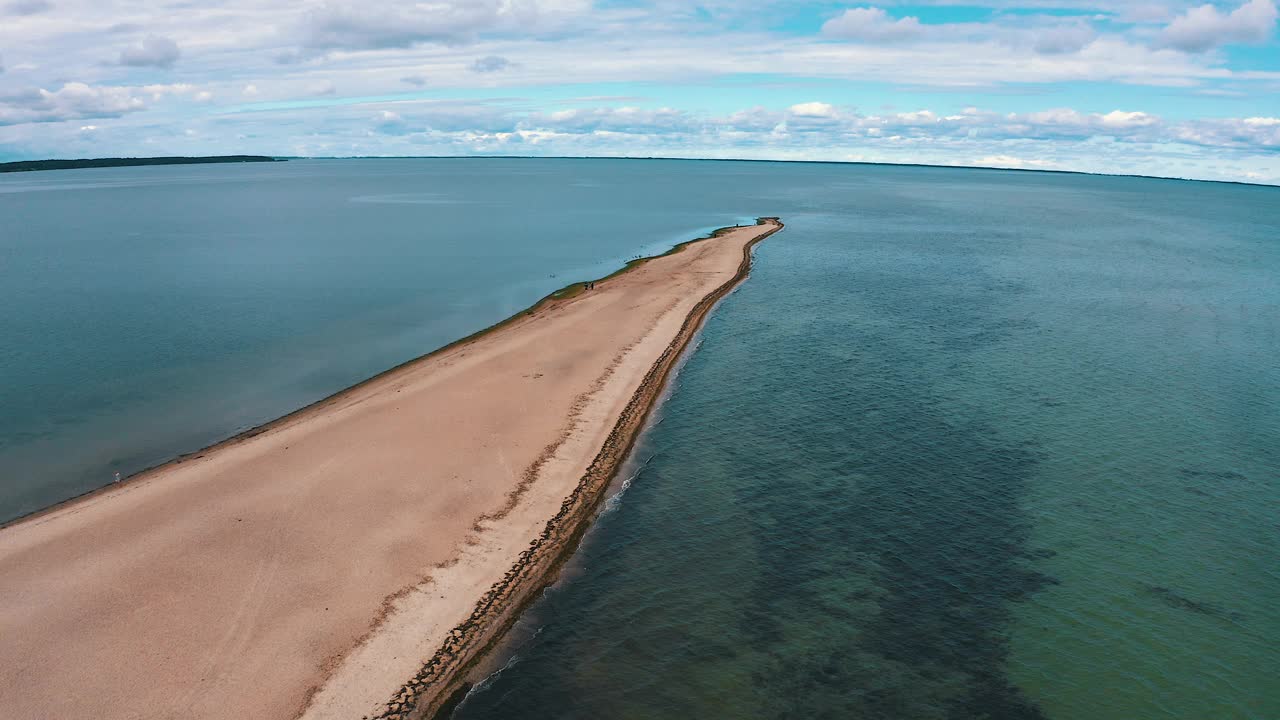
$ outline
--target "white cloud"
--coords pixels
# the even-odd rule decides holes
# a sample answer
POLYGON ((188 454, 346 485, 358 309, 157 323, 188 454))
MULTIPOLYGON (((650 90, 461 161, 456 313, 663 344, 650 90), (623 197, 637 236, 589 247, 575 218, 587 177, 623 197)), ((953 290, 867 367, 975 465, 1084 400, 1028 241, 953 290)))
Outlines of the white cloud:
MULTIPOLYGON (((1280 69, 1268 59, 1274 40, 1260 53, 1186 52, 1186 48, 1269 37, 1275 0, 1212 0, 1217 10, 1191 9, 1204 0, 981 0, 992 11, 984 22, 946 22, 936 8, 959 0, 855 0, 834 11, 821 32, 795 33, 781 25, 795 0, 703 0, 697 13, 683 0, 590 3, 586 0, 301 0, 212 0, 159 6, 115 0, 52 0, 53 10, 0 17, 0 43, 9 72, 0 78, 0 111, 8 124, 0 134, 0 155, 11 157, 72 147, 69 133, 90 120, 60 125, 50 120, 114 112, 101 133, 123 152, 145 152, 154 139, 195 127, 206 151, 287 153, 299 146, 359 147, 362 155, 382 152, 372 137, 403 155, 418 147, 463 152, 482 147, 661 152, 768 153, 836 158, 897 152, 904 158, 927 146, 949 161, 1000 156, 1030 160, 1041 157, 1015 145, 1026 142, 1064 154, 1081 140, 1125 146, 1133 157, 1160 152, 1158 144, 1220 148, 1236 154, 1263 153, 1276 165, 1269 93, 1280 91, 1280 69), (1173 121, 1142 112, 1151 93, 1127 93, 1126 85, 1160 86, 1161 102, 1178 104, 1180 117, 1238 115, 1238 121, 1173 121), (959 110, 966 105, 1021 107, 1008 93, 1033 93, 1041 109, 1063 104, 1067 91, 1083 100, 1072 110, 1015 114, 959 110), (68 78, 117 97, 79 103, 45 97, 35 87, 59 94, 68 78), (702 93, 745 109, 712 117, 688 110, 702 93), (423 102, 425 97, 477 97, 479 87, 489 88, 489 102, 423 102), (171 41, 178 55, 148 53, 147 36, 171 41), (169 63, 171 85, 139 87, 169 63), (578 99, 591 84, 610 84, 607 98, 578 99), (142 70, 113 54, 131 43, 142 70), (386 133, 395 121, 370 120, 384 110, 400 116, 395 135, 386 133), (1118 110, 1106 99, 1133 97, 1118 110)), ((36 9, 49 0, 0 0, 0 15, 20 7, 36 9)), ((815 0, 807 13, 835 7, 815 0)))
POLYGON ((1234 43, 1265 43, 1273 32, 1278 16, 1275 0, 1248 0, 1244 4, 1229 13, 1220 12, 1214 5, 1205 4, 1190 10, 1178 17, 1162 31, 1159 39, 1160 45, 1188 52, 1204 52, 1219 46, 1234 43))
POLYGON ((1264 117, 1250 117, 1241 119, 1233 118, 1191 121, 1180 125, 1173 129, 1174 137, 1180 141, 1211 147, 1264 148, 1273 151, 1280 151, 1280 118, 1264 117))
POLYGON ((408 133, 409 129, 404 119, 400 114, 390 111, 380 111, 375 118, 374 129, 380 133, 390 135, 402 135, 408 133))
POLYGON ((146 105, 131 87, 98 87, 76 82, 66 84, 58 90, 34 89, 7 95, 0 95, 0 125, 55 122, 73 119, 111 118, 145 109, 146 105))
POLYGON ((1095 116, 1103 127, 1114 129, 1125 129, 1147 127, 1154 125, 1160 122, 1159 118, 1142 112, 1129 112, 1116 110, 1103 115, 1095 116))
POLYGON ((482 33, 508 31, 529 34, 552 28, 565 19, 584 12, 590 8, 590 0, 436 0, 432 2, 408 3, 325 3, 308 13, 300 30, 301 46, 310 52, 404 48, 424 43, 457 45, 476 41, 482 33))
MULTIPOLYGON (((483 153, 567 155, 623 155, 835 160, 859 158, 875 162, 916 162, 1159 174, 1280 182, 1280 171, 1273 161, 1280 146, 1280 119, 1266 115, 1174 122, 1127 108, 1098 113, 1071 108, 1009 114, 974 108, 946 114, 932 107, 903 112, 862 112, 835 104, 815 118, 797 114, 790 108, 752 107, 728 114, 698 114, 671 108, 585 106, 530 113, 523 99, 482 101, 384 100, 306 109, 274 109, 219 116, 215 124, 174 123, 165 130, 139 114, 114 120, 95 149, 116 154, 137 153, 137 145, 129 142, 129 127, 145 127, 152 142, 179 139, 183 128, 198 128, 201 152, 248 152, 334 155, 449 155, 483 153)), ((0 148, 22 131, 21 127, 0 128, 0 148)), ((73 129, 48 128, 68 143, 73 129)))
POLYGON ((181 53, 179 47, 172 39, 158 35, 148 35, 137 43, 121 51, 119 57, 119 64, 126 66, 169 68, 179 59, 181 53))
MULTIPOLYGON (((1031 63, 1026 51, 1047 56, 1077 54, 1103 36, 1093 24, 1103 16, 1091 18, 1077 17, 1065 18, 1049 14, 1009 16, 996 14, 990 22, 922 23, 915 15, 896 19, 880 8, 862 7, 847 10, 822 25, 822 35, 829 38, 855 40, 878 45, 910 45, 916 47, 919 54, 918 62, 945 62, 943 53, 960 53, 961 58, 1003 47, 1014 50, 1021 60, 1031 63), (945 50, 933 47, 944 44, 952 47, 945 50)), ((1113 42, 1122 37, 1114 33, 1108 37, 1113 42)))
MULTIPOLYGON (((757 106, 720 117, 699 117, 673 109, 647 110, 636 108, 577 108, 525 116, 513 115, 490 118, 489 127, 506 131, 531 130, 561 133, 580 133, 604 129, 620 133, 702 136, 707 133, 729 133, 740 139, 751 138, 758 142, 785 137, 790 141, 825 148, 844 138, 905 140, 910 139, 953 142, 1031 139, 1046 141, 1109 138, 1138 143, 1177 141, 1188 124, 1169 124, 1158 116, 1138 111, 1115 110, 1105 113, 1086 113, 1069 107, 1022 114, 1002 114, 970 107, 960 114, 944 115, 928 109, 885 114, 864 114, 817 101, 794 105, 782 112, 757 106)), ((1231 121, 1204 121, 1199 130, 1214 127, 1222 144, 1235 144, 1227 135, 1253 131, 1258 136, 1280 132, 1280 120, 1260 117, 1231 121)))
POLYGON ((455 44, 472 39, 478 29, 487 25, 493 14, 493 7, 484 2, 470 8, 453 4, 433 8, 426 13, 416 12, 413 5, 402 8, 327 4, 310 13, 304 26, 302 45, 314 49, 367 49, 408 47, 420 42, 436 42, 455 44))
POLYGON ((196 87, 190 84, 184 83, 173 83, 171 84, 156 84, 146 85, 137 89, 141 92, 150 95, 152 101, 160 101, 164 96, 177 95, 189 95, 197 91, 196 87))
POLYGON ((831 118, 836 116, 836 109, 832 105, 821 102, 809 102, 793 105, 789 109, 792 115, 801 117, 824 118, 831 118))
MULTIPOLYGON (((916 126, 933 124, 940 121, 939 116, 933 112, 927 109, 923 110, 900 113, 893 116, 893 120, 902 125, 907 126, 916 126)), ((960 119, 965 119, 967 116, 956 116, 960 119)))
POLYGON ((822 27, 823 34, 834 37, 872 42, 887 42, 911 40, 921 37, 923 33, 923 27, 917 17, 892 18, 882 8, 868 7, 846 9, 842 14, 826 22, 822 27))
POLYGON ((1029 159, 1020 157, 1004 155, 989 155, 969 161, 963 161, 959 164, 972 166, 1014 169, 1053 169, 1057 164, 1053 161, 1041 159, 1029 159))
POLYGON ((570 131, 575 132, 658 133, 692 132, 700 123, 688 113, 670 108, 661 108, 653 110, 631 107, 611 108, 610 107, 568 109, 547 113, 536 113, 521 121, 516 129, 570 131))

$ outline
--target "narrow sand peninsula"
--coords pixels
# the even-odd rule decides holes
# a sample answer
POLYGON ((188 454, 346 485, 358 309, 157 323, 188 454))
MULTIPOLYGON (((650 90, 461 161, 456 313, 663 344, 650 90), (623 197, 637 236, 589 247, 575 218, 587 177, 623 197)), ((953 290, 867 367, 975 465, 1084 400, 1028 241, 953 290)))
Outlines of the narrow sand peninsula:
POLYGON ((549 580, 587 524, 610 477, 629 449, 672 366, 711 306, 747 274, 751 246, 782 226, 772 218, 755 226, 728 229, 597 283, 594 290, 569 289, 487 333, 429 355, 241 437, 0 529, 0 716, 7 718, 340 718, 429 716, 460 686, 466 668, 496 640, 531 596, 549 580))

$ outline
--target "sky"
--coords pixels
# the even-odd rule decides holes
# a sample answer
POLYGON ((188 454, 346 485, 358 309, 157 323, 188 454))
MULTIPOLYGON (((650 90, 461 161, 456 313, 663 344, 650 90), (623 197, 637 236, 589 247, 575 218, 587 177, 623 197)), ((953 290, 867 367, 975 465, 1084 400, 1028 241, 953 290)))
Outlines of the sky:
POLYGON ((1168 176, 1280 184, 1280 45, 1277 0, 923 0, 866 4, 788 0, 404 0, 177 0, 0 0, 0 161, 57 157, 252 154, 287 156, 520 155, 743 158, 968 165, 1168 176))

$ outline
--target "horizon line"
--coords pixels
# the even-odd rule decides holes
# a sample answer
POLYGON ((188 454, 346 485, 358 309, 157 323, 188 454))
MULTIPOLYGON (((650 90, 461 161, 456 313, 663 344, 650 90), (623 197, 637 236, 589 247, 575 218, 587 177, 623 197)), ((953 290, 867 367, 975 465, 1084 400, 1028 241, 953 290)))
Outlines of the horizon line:
POLYGON ((1268 188, 1280 188, 1280 180, 1275 183, 1243 180, 1220 180, 1186 177, 1151 175, 1128 173, 1112 173, 1064 169, 1034 168, 1017 168, 981 165, 949 165, 929 163, 877 161, 744 158, 713 158, 666 156, 559 155, 511 155, 467 154, 463 155, 382 155, 306 156, 272 155, 268 157, 286 160, 341 160, 448 159, 552 159, 575 160, 655 160, 776 163, 885 166, 894 167, 915 167, 966 170, 982 170, 1095 176, 1099 177, 1130 178, 1228 184, 1268 188))
MULTIPOLYGON (((906 167, 1056 174, 1224 184, 1266 188, 1280 188, 1280 181, 1268 182, 1153 175, 1133 173, 1112 173, 1069 169, 1001 167, 997 166, 854 160, 774 159, 766 158, 713 158, 670 156, 583 155, 513 155, 491 154, 425 155, 256 155, 238 153, 237 154, 184 156, 180 155, 120 156, 92 158, 49 158, 16 160, 0 162, 0 166, 16 164, 50 162, 82 162, 112 160, 145 160, 178 158, 193 160, 234 157, 260 157, 278 160, 378 160, 413 159, 461 160, 466 159, 563 160, 653 160, 703 162, 733 162, 906 167)), ((93 169, 89 168, 66 168, 71 169, 93 169)))

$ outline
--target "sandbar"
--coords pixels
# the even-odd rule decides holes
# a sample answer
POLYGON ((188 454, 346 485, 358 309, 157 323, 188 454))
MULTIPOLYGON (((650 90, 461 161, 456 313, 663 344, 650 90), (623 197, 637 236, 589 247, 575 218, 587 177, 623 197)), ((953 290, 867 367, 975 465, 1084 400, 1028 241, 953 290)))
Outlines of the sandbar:
POLYGON ((464 682, 466 671, 494 644, 533 595, 550 581, 585 529, 678 358, 713 305, 748 275, 752 246, 783 226, 773 217, 754 225, 724 229, 596 282, 592 290, 576 284, 499 324, 241 436, 0 528, 0 712, 6 718, 429 718, 464 682))

